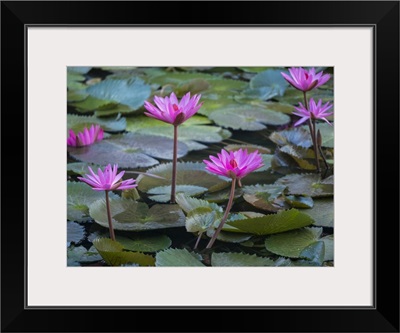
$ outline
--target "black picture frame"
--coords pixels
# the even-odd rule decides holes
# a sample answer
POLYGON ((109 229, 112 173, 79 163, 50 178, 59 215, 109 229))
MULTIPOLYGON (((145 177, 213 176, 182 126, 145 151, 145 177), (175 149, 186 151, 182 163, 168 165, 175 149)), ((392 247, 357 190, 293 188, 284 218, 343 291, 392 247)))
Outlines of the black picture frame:
MULTIPOLYGON (((127 331, 164 332, 174 331, 267 332, 399 332, 399 213, 398 209, 399 175, 399 1, 263 1, 213 2, 93 1, 1 1, 1 152, 2 162, 1 237, 1 332, 123 332, 127 331), (26 115, 27 111, 26 98, 26 30, 30 25, 57 26, 83 25, 88 26, 138 25, 215 26, 297 25, 302 26, 372 26, 375 34, 374 47, 374 149, 374 305, 370 307, 231 307, 144 308, 26 307, 26 273, 25 250, 28 239, 26 234, 27 186, 26 115)), ((349 166, 353 173, 363 166, 349 166)))

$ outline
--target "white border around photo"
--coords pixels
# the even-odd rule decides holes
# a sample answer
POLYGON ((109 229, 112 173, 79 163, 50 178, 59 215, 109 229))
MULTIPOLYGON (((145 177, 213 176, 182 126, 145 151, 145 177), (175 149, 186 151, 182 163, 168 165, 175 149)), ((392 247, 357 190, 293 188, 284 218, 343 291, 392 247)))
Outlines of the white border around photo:
POLYGON ((27 36, 28 120, 28 149, 27 294, 28 306, 362 306, 372 306, 373 296, 373 93, 373 31, 371 27, 242 27, 201 28, 133 27, 29 27, 27 36), (66 244, 66 112, 66 66, 323 66, 334 66, 335 168, 334 220, 335 226, 335 267, 253 267, 249 268, 143 267, 67 267, 66 244), (105 286, 112 286, 112 292, 107 291, 105 286))

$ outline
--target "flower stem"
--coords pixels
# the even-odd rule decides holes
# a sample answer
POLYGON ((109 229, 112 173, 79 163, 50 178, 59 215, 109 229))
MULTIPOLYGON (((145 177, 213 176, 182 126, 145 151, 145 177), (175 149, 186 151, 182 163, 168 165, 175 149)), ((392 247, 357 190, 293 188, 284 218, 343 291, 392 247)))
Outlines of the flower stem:
POLYGON ((171 192, 170 203, 175 203, 176 182, 177 164, 177 142, 178 130, 178 126, 176 125, 174 125, 174 134, 173 153, 173 162, 172 175, 171 192))
POLYGON ((236 179, 232 179, 232 184, 229 199, 224 215, 219 225, 208 244, 206 247, 208 249, 212 247, 215 241, 227 219, 227 218, 232 206, 235 192, 235 189, 236 179))
POLYGON ((109 199, 108 190, 105 191, 106 200, 106 204, 108 220, 109 228, 110 237, 114 242, 115 240, 115 236, 113 228, 112 221, 111 213, 109 199))
MULTIPOLYGON (((309 125, 310 134, 312 139, 313 147, 316 163, 317 168, 317 172, 320 172, 320 168, 317 143, 316 136, 316 134, 315 119, 311 120, 311 117, 310 117, 308 125, 309 125)), ((305 91, 303 91, 304 100, 305 106, 305 108, 309 111, 307 96, 305 91)))
POLYGON ((326 169, 329 169, 329 164, 327 162, 322 149, 322 137, 319 129, 317 132, 317 141, 318 147, 320 154, 323 159, 326 169))
POLYGON ((200 232, 198 236, 197 240, 195 244, 194 249, 197 249, 199 243, 202 236, 203 232, 200 232))

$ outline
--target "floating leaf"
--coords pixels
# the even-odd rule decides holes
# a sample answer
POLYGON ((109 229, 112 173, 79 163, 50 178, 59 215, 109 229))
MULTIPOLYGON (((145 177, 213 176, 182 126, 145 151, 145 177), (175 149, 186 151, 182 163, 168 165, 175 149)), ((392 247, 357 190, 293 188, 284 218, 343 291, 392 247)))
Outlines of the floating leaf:
POLYGON ((253 255, 242 253, 217 253, 213 252, 211 258, 211 266, 234 267, 238 267, 247 266, 251 267, 260 266, 274 266, 274 262, 271 258, 260 257, 254 254, 253 255))
POLYGON ((327 227, 334 227, 334 202, 332 198, 326 198, 314 200, 314 206, 310 209, 306 209, 302 211, 312 217, 314 221, 314 225, 318 226, 327 227))
POLYGON ((108 265, 113 266, 119 266, 132 263, 137 264, 141 266, 154 266, 155 260, 152 256, 148 255, 138 252, 123 252, 123 246, 119 243, 110 239, 104 238, 98 238, 93 241, 93 244, 99 253, 108 265))
POLYGON ((156 266, 161 267, 172 267, 189 266, 193 266, 202 267, 205 265, 201 263, 201 256, 189 252, 185 249, 175 249, 172 248, 156 253, 156 266))
POLYGON ((272 111, 265 110, 265 109, 253 106, 238 105, 233 108, 227 107, 213 112, 209 114, 209 118, 219 125, 225 127, 244 130, 255 131, 261 130, 266 128, 265 124, 270 125, 284 125, 290 121, 290 117, 284 114, 272 111))
POLYGON ((202 96, 202 100, 204 103, 197 113, 198 114, 204 115, 208 117, 212 112, 217 111, 221 109, 228 108, 235 108, 242 105, 234 101, 233 97, 216 94, 209 94, 206 96, 202 96))
POLYGON ((271 152, 271 150, 269 148, 258 145, 246 144, 229 144, 224 147, 225 150, 230 151, 236 151, 240 149, 247 150, 249 154, 250 153, 257 151, 261 154, 270 154, 271 152))
POLYGON ((112 132, 117 132, 124 131, 126 127, 126 118, 103 118, 101 119, 94 116, 83 116, 68 114, 67 117, 67 128, 72 129, 77 132, 83 131, 84 127, 90 127, 93 123, 94 125, 99 124, 105 131, 112 132))
POLYGON ((272 87, 268 86, 269 87, 262 87, 245 89, 242 93, 246 98, 253 99, 268 100, 274 97, 279 94, 278 90, 272 87))
MULTIPOLYGON (((184 226, 185 220, 184 214, 180 209, 178 205, 163 205, 157 204, 149 208, 144 202, 138 202, 128 199, 119 198, 117 199, 110 199, 110 206, 113 222, 114 230, 137 231, 159 229, 184 226)), ((108 220, 105 200, 101 199, 90 205, 89 210, 90 216, 99 224, 104 227, 108 228, 108 220)))
POLYGON ((187 196, 182 193, 180 193, 176 195, 176 201, 177 203, 184 212, 188 214, 189 213, 199 208, 208 208, 210 212, 211 211, 222 212, 222 208, 215 204, 216 203, 211 203, 205 200, 193 198, 187 196))
MULTIPOLYGON (((296 105, 300 102, 304 102, 303 92, 292 87, 286 88, 285 95, 274 97, 280 102, 296 105)), ((317 103, 320 98, 324 102, 333 101, 333 90, 329 89, 319 89, 317 88, 307 92, 307 99, 313 98, 317 103)))
POLYGON ((254 88, 258 88, 267 87, 275 91, 280 96, 284 95, 286 89, 289 85, 287 81, 283 77, 281 72, 285 70, 282 70, 269 69, 265 71, 258 74, 251 79, 250 83, 250 87, 254 89, 254 88))
MULTIPOLYGON (((98 142, 90 146, 77 148, 69 147, 68 150, 71 156, 78 160, 90 163, 94 163, 104 165, 117 161, 120 168, 135 168, 152 166, 159 163, 155 158, 171 159, 173 155, 173 140, 156 136, 131 133, 126 134, 112 136, 112 138, 98 142)), ((182 143, 178 143, 178 157, 182 157, 187 153, 187 149, 186 145, 182 143)))
POLYGON ((303 229, 294 230, 282 233, 276 235, 272 235, 265 240, 265 246, 267 250, 279 255, 292 258, 299 258, 302 251, 308 246, 313 243, 317 241, 321 234, 323 228, 301 228, 303 229))
POLYGON ((162 75, 158 75, 151 78, 150 78, 149 82, 152 83, 156 83, 162 86, 166 85, 171 84, 175 85, 182 84, 189 81, 202 79, 207 81, 215 79, 214 75, 203 73, 192 73, 184 72, 186 73, 180 72, 177 72, 173 73, 166 73, 162 75))
POLYGON ((325 246, 324 242, 320 241, 316 241, 303 249, 300 254, 299 257, 308 260, 304 263, 314 266, 321 266, 324 260, 325 254, 325 246))
POLYGON ((211 210, 211 208, 207 207, 199 207, 199 208, 192 210, 188 215, 186 219, 185 225, 188 232, 202 232, 206 231, 209 227, 213 225, 216 220, 218 215, 216 211, 211 210))
POLYGON ((277 233, 299 228, 312 224, 313 220, 307 215, 298 211, 297 209, 291 209, 286 211, 281 211, 276 214, 271 214, 261 217, 239 220, 229 222, 225 223, 236 230, 229 229, 229 231, 242 232, 260 235, 265 235, 277 233))
MULTIPOLYGON (((168 186, 163 186, 155 187, 149 190, 147 193, 150 194, 149 198, 154 201, 161 202, 167 202, 170 200, 171 194, 171 185, 166 185, 168 186)), ((176 194, 181 193, 185 194, 189 196, 196 196, 201 194, 207 191, 207 188, 199 186, 189 185, 177 185, 176 188, 176 194)))
POLYGON ((84 246, 79 246, 77 247, 73 246, 67 249, 67 266, 81 266, 80 263, 87 263, 91 262, 100 261, 102 258, 98 252, 95 247, 92 246, 88 251, 84 246))
POLYGON ((243 191, 244 193, 243 198, 249 203, 257 208, 265 210, 274 212, 285 208, 282 196, 284 190, 287 186, 270 184, 268 185, 261 185, 257 184, 243 187, 243 191))
POLYGON ((114 106, 118 104, 111 102, 113 101, 99 99, 88 95, 86 91, 87 90, 83 90, 87 96, 85 99, 77 101, 73 103, 70 103, 71 106, 75 107, 76 111, 83 113, 90 112, 92 112, 104 106, 110 106, 108 105, 114 106))
POLYGON ((92 68, 93 67, 87 66, 68 66, 67 69, 68 72, 83 74, 87 74, 92 68))
MULTIPOLYGON (((230 193, 230 189, 227 188, 220 191, 205 194, 204 197, 207 201, 217 203, 227 202, 229 199, 230 193)), ((242 188, 236 186, 234 194, 234 199, 238 198, 242 196, 243 192, 242 188)))
MULTIPOLYGON (((333 148, 334 146, 334 126, 331 126, 325 122, 323 123, 317 123, 316 125, 317 131, 319 130, 321 134, 322 141, 321 145, 322 147, 333 148)), ((309 136, 308 126, 303 126, 300 128, 302 128, 307 131, 309 136)))
MULTIPOLYGON (((219 142, 231 136, 231 133, 216 126, 207 126, 210 122, 207 118, 198 116, 190 118, 178 128, 178 140, 185 143, 192 150, 203 149, 207 147, 197 142, 214 143, 219 142)), ((127 130, 136 133, 156 135, 173 139, 174 135, 173 126, 162 122, 156 119, 144 116, 136 116, 128 119, 127 130)))
POLYGON ((216 78, 207 82, 211 85, 210 86, 207 90, 209 92, 220 94, 226 94, 231 95, 237 91, 244 89, 248 87, 248 83, 244 81, 238 80, 224 79, 216 78))
POLYGON ((284 185, 288 187, 289 194, 298 195, 304 195, 312 197, 316 197, 333 196, 333 180, 332 176, 326 179, 322 180, 319 174, 290 174, 279 179, 274 183, 277 184, 284 185))
POLYGON ((290 115, 292 114, 294 110, 294 106, 290 104, 282 103, 278 102, 266 101, 253 100, 248 102, 250 102, 250 104, 261 107, 267 110, 273 111, 280 112, 290 115))
POLYGON ((329 235, 322 238, 320 238, 320 241, 324 242, 325 246, 325 252, 324 261, 330 261, 334 259, 334 237, 333 235, 329 235))
POLYGON ((117 236, 116 239, 122 245, 124 249, 132 251, 145 252, 154 252, 165 249, 171 246, 172 242, 170 238, 166 235, 158 234, 160 235, 149 235, 143 236, 139 234, 134 234, 136 235, 124 237, 120 236, 117 236))
MULTIPOLYGON (((92 219, 89 215, 89 206, 94 202, 105 197, 104 192, 100 191, 94 191, 91 187, 86 184, 82 182, 75 182, 67 181, 67 220, 74 221, 82 222, 92 219)), ((115 198, 118 196, 112 192, 109 194, 111 198, 115 198)), ((85 173, 89 172, 87 168, 85 173)))
POLYGON ((68 246, 73 242, 77 244, 78 243, 85 238, 85 228, 77 223, 69 221, 67 223, 67 246, 68 246))
POLYGON ((285 196, 286 201, 293 207, 296 208, 312 208, 314 204, 314 202, 312 198, 307 196, 301 196, 287 195, 289 196, 285 196))
POLYGON ((87 86, 83 83, 81 82, 85 81, 85 77, 82 75, 78 73, 70 71, 67 71, 67 88, 72 90, 76 90, 85 89, 86 87, 87 86))
POLYGON ((246 72, 253 73, 259 73, 264 71, 268 69, 268 67, 237 67, 240 69, 246 72))
POLYGON ((92 96, 99 99, 113 101, 117 103, 123 104, 128 106, 135 110, 141 107, 144 103, 146 99, 150 96, 151 90, 150 86, 144 83, 141 79, 137 78, 133 78, 128 80, 112 79, 107 79, 99 83, 92 86, 88 87, 86 91, 92 96))
MULTIPOLYGON (((241 243, 249 240, 252 236, 251 234, 234 233, 221 231, 217 236, 217 240, 230 243, 241 243)), ((215 231, 210 229, 207 233, 207 235, 211 238, 215 231)))
POLYGON ((87 98, 88 94, 84 91, 86 90, 68 90, 67 95, 67 101, 70 102, 77 102, 82 101, 87 98))
POLYGON ((91 164, 80 162, 73 162, 71 163, 67 163, 67 170, 68 174, 83 175, 89 172, 88 166, 90 166, 93 170, 97 169, 96 170, 102 166, 99 165, 91 164))
POLYGON ((306 129, 299 127, 301 128, 296 128, 277 132, 273 132, 268 138, 275 143, 280 146, 284 146, 289 144, 305 148, 308 148, 312 146, 312 142, 310 134, 306 129))
MULTIPOLYGON (((193 185, 208 188, 209 191, 213 192, 224 188, 228 186, 229 182, 213 174, 206 172, 204 163, 195 163, 188 162, 184 163, 177 163, 177 172, 176 185, 193 185)), ((138 188, 140 191, 147 192, 152 188, 162 186, 168 186, 171 184, 172 170, 172 163, 166 163, 147 170, 148 173, 160 176, 165 178, 164 180, 160 179, 152 178, 141 175, 137 178, 138 188)))
POLYGON ((130 113, 134 111, 131 107, 121 104, 112 103, 104 105, 103 105, 99 107, 95 110, 95 116, 100 117, 105 117, 115 115, 130 113))

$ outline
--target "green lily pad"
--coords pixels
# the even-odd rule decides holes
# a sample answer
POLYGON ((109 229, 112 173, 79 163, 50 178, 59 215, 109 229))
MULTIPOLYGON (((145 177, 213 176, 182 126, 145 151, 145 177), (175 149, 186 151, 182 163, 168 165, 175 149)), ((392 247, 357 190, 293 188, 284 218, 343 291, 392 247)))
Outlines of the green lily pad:
POLYGON ((268 67, 237 67, 243 71, 251 73, 259 73, 264 71, 268 69, 268 67))
POLYGON ((171 84, 175 86, 189 81, 202 79, 207 81, 215 79, 214 75, 203 73, 198 73, 178 72, 173 72, 169 73, 166 73, 162 75, 159 75, 151 77, 148 81, 150 83, 156 83, 162 86, 166 85, 171 84))
POLYGON ((231 95, 233 94, 237 91, 244 89, 248 87, 248 83, 244 81, 239 80, 225 79, 215 78, 217 79, 210 80, 207 82, 211 85, 210 86, 207 90, 209 92, 220 94, 226 94, 231 95))
POLYGON ((93 246, 88 250, 83 246, 72 246, 68 248, 67 253, 67 266, 81 266, 80 263, 87 263, 94 262, 102 260, 102 258, 94 246, 93 246))
MULTIPOLYGON (((168 186, 161 186, 152 188, 146 193, 150 194, 149 198, 154 201, 161 202, 167 202, 170 200, 171 192, 171 185, 166 185, 168 186)), ((196 196, 201 194, 207 191, 207 188, 199 186, 189 185, 177 185, 176 188, 176 193, 181 193, 185 194, 189 196, 196 196)))
MULTIPOLYGON (((242 243, 249 240, 253 235, 249 234, 240 233, 226 232, 222 231, 217 235, 217 240, 224 242, 231 243, 242 243)), ((213 235, 215 231, 214 229, 210 229, 208 230, 207 231, 207 235, 211 238, 213 235)))
MULTIPOLYGON (((124 168, 132 168, 147 167, 155 165, 159 163, 155 158, 168 159, 172 159, 173 155, 173 140, 156 136, 141 134, 128 133, 120 135, 114 135, 112 138, 98 142, 90 146, 74 148, 69 146, 68 151, 71 156, 80 161, 102 165, 118 162, 119 167, 124 168)), ((178 143, 178 150, 177 154, 178 158, 184 156, 188 151, 186 145, 182 143, 178 143)))
MULTIPOLYGON (((230 188, 226 188, 224 189, 216 192, 208 193, 204 194, 203 198, 209 202, 220 203, 226 202, 229 200, 230 192, 230 188)), ((234 199, 236 199, 242 196, 243 192, 242 188, 236 186, 234 194, 234 199)))
POLYGON ((69 246, 72 242, 77 244, 78 243, 85 238, 85 228, 77 223, 68 220, 67 225, 67 246, 69 246))
MULTIPOLYGON (((303 92, 292 87, 286 88, 285 95, 275 97, 279 102, 296 105, 298 105, 299 102, 304 103, 304 99, 303 92)), ((318 89, 318 88, 307 92, 307 99, 313 98, 317 103, 320 98, 324 102, 333 101, 333 90, 329 89, 318 89)))
POLYGON ((325 252, 324 261, 330 261, 334 259, 334 237, 333 235, 330 235, 320 238, 320 241, 324 242, 325 248, 325 252))
MULTIPOLYGON (((193 185, 207 188, 211 192, 219 190, 229 186, 229 182, 215 175, 206 172, 204 163, 197 163, 188 162, 184 163, 177 163, 177 172, 176 185, 193 185)), ((152 188, 162 186, 168 186, 171 184, 172 170, 172 163, 166 163, 147 170, 148 173, 162 177, 166 179, 159 179, 148 177, 141 175, 137 178, 138 188, 140 191, 147 192, 152 188)))
POLYGON ((260 257, 254 254, 253 255, 242 253, 217 253, 213 252, 211 258, 211 266, 232 267, 239 267, 246 266, 250 267, 261 266, 274 266, 274 262, 271 258, 260 257))
MULTIPOLYGON (((235 229, 230 228, 226 231, 231 231, 249 233, 259 235, 266 235, 284 232, 289 230, 296 229, 312 224, 313 222, 312 218, 296 209, 292 209, 285 211, 281 211, 276 214, 270 214, 262 217, 231 221, 230 221, 225 224, 235 229)), ((225 225, 223 229, 224 231, 225 225)))
POLYGON ((92 124, 96 125, 100 125, 105 131, 110 132, 117 132, 124 131, 126 127, 126 118, 98 118, 94 116, 83 116, 68 114, 67 117, 67 128, 72 129, 77 132, 82 131, 85 127, 89 128, 92 124))
MULTIPOLYGON (((82 182, 75 182, 67 181, 67 219, 71 221, 85 222, 92 219, 89 215, 89 206, 94 202, 100 199, 106 198, 104 192, 100 191, 95 191, 88 185, 82 182)), ((109 194, 110 198, 115 198, 118 196, 111 192, 109 194)), ((85 173, 89 173, 89 169, 86 169, 85 173)))
MULTIPOLYGON (((317 131, 319 130, 321 134, 322 141, 321 146, 324 147, 330 148, 334 148, 334 126, 332 126, 325 122, 321 123, 316 123, 317 131)), ((309 134, 308 126, 301 126, 304 130, 308 131, 308 136, 309 134)))
POLYGON ((105 117, 122 114, 127 114, 132 112, 135 111, 135 110, 128 106, 121 104, 112 103, 104 105, 103 105, 94 110, 95 111, 94 115, 98 117, 105 117))
POLYGON ((155 266, 155 260, 152 256, 148 255, 138 252, 123 252, 123 245, 117 242, 110 239, 104 238, 98 238, 93 241, 94 246, 105 261, 108 265, 113 266, 119 266, 132 263, 137 264, 141 266, 155 266))
POLYGON ((85 77, 82 75, 81 74, 69 71, 67 71, 67 88, 71 90, 78 90, 85 89, 86 87, 86 85, 82 82, 85 81, 85 77))
POLYGON ((285 196, 285 200, 294 208, 312 208, 314 204, 314 202, 312 198, 307 196, 301 196, 287 195, 289 196, 285 196))
POLYGON ((312 146, 312 140, 309 132, 305 128, 296 128, 277 132, 273 132, 268 138, 275 143, 280 146, 293 145, 305 148, 308 148, 312 146))
POLYGON ((270 184, 268 185, 251 185, 243 187, 243 191, 244 193, 243 197, 247 202, 256 207, 263 210, 274 212, 287 208, 285 205, 282 195, 287 186, 270 184))
POLYGON ((202 96, 202 101, 204 102, 202 106, 198 111, 197 114, 200 114, 208 117, 212 112, 217 111, 221 109, 228 108, 235 108, 242 105, 234 101, 233 97, 229 96, 222 95, 216 94, 209 94, 205 96, 202 96))
POLYGON ((310 209, 306 209, 302 211, 312 217, 314 221, 314 225, 324 227, 334 227, 334 202, 332 198, 324 198, 320 199, 314 200, 314 206, 310 209))
MULTIPOLYGON (((198 142, 213 143, 219 142, 231 136, 231 133, 216 126, 209 126, 210 122, 207 118, 198 116, 190 118, 178 128, 178 140, 185 143, 189 148, 191 150, 197 150, 206 148, 205 144, 204 146, 198 142)), ((160 121, 156 119, 145 116, 136 116, 128 119, 127 130, 131 132, 146 134, 157 135, 173 139, 174 135, 173 126, 169 124, 160 121)))
POLYGON ((300 258, 304 258, 304 264, 308 264, 312 266, 321 266, 323 263, 325 255, 325 246, 324 242, 320 241, 317 241, 313 243, 304 248, 301 252, 299 256, 300 258))
POLYGON ((322 228, 301 228, 303 229, 294 230, 283 233, 272 235, 265 240, 265 246, 267 250, 281 256, 293 258, 299 258, 302 251, 308 246, 318 241, 319 238, 322 232, 322 228))
POLYGON ((290 115, 292 114, 294 110, 294 106, 290 104, 277 102, 270 101, 250 100, 249 103, 255 106, 261 107, 267 110, 284 113, 290 115))
POLYGON ((249 88, 242 91, 242 93, 245 98, 252 99, 267 100, 271 99, 280 93, 275 88, 271 87, 267 87, 249 88))
POLYGON ((188 214, 193 211, 199 208, 207 208, 209 212, 210 211, 222 212, 224 210, 223 209, 214 203, 211 203, 206 200, 189 197, 182 193, 178 193, 176 196, 176 201, 177 203, 184 212, 188 214))
POLYGON ((296 195, 303 195, 313 197, 322 197, 333 196, 333 192, 334 188, 333 183, 333 175, 323 180, 321 179, 320 175, 316 174, 291 174, 283 177, 277 180, 275 184, 287 186, 289 194, 296 195))
POLYGON ((91 112, 95 111, 101 107, 106 106, 114 106, 118 104, 111 102, 113 101, 99 99, 89 95, 86 90, 82 90, 87 96, 86 98, 69 104, 70 105, 76 108, 76 111, 83 113, 91 112))
POLYGON ((269 148, 258 145, 246 144, 229 144, 224 147, 225 150, 230 151, 236 151, 240 149, 247 150, 249 154, 250 153, 257 151, 261 154, 270 154, 271 152, 271 150, 269 148))
MULTIPOLYGON (((114 230, 137 231, 160 229, 175 227, 180 227, 185 225, 185 217, 178 205, 165 205, 157 204, 149 208, 144 202, 138 202, 128 199, 119 198, 117 199, 110 199, 110 207, 113 223, 114 230)), ((89 210, 90 216, 99 224, 104 227, 108 228, 108 221, 106 203, 104 199, 100 199, 90 205, 89 210)))
POLYGON ((87 66, 68 66, 67 69, 68 72, 72 73, 87 74, 92 68, 93 67, 87 66))
POLYGON ((225 108, 212 112, 208 117, 220 126, 235 129, 254 131, 265 129, 266 125, 282 125, 286 124, 290 121, 290 117, 282 113, 275 112, 252 106, 239 105, 232 108, 225 108))
POLYGON ((145 252, 154 252, 158 251, 163 250, 171 246, 172 242, 170 238, 166 235, 161 234, 157 235, 149 235, 143 236, 140 234, 134 234, 136 235, 126 237, 120 236, 116 236, 116 240, 122 245, 124 249, 132 251, 145 252))
POLYGON ((91 164, 80 162, 73 162, 71 163, 67 163, 67 170, 68 174, 83 175, 88 173, 89 172, 88 167, 89 166, 94 170, 96 170, 102 167, 99 165, 91 164))
POLYGON ((289 84, 283 77, 281 73, 283 70, 285 73, 285 70, 269 69, 265 71, 258 74, 251 79, 250 83, 250 87, 254 89, 255 88, 259 88, 266 87, 276 91, 277 95, 283 96, 289 84))
POLYGON ((144 83, 141 79, 137 78, 127 79, 129 80, 111 79, 107 79, 99 83, 92 86, 88 87, 86 91, 92 96, 99 99, 105 100, 112 101, 116 103, 123 104, 128 106, 135 110, 141 107, 144 103, 146 99, 150 96, 151 90, 150 86, 144 83))
POLYGON ((221 217, 217 212, 208 207, 200 207, 189 212, 185 224, 187 232, 202 232, 206 231, 209 227, 213 225, 217 218, 217 217, 221 217))
POLYGON ((67 102, 69 103, 73 102, 77 102, 85 100, 88 96, 84 89, 82 90, 68 90, 67 95, 67 102))
POLYGON ((185 249, 175 249, 172 248, 156 253, 156 266, 161 267, 172 267, 189 266, 193 266, 202 267, 205 265, 200 262, 201 258, 199 255, 193 254, 189 252, 185 249))

